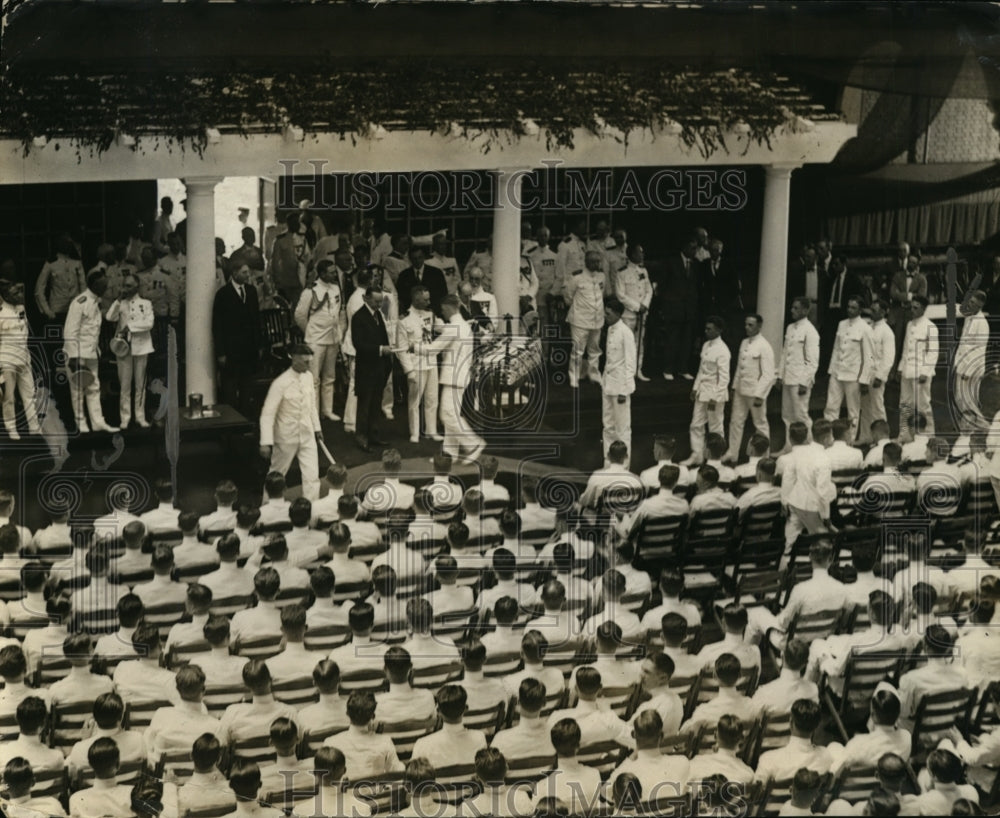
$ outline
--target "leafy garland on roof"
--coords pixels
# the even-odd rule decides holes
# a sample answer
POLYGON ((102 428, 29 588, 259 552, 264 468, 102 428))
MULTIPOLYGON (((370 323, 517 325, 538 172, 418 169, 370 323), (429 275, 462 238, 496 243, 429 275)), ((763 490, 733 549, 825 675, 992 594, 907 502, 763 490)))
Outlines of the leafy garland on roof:
POLYGON ((483 153, 532 132, 531 119, 545 137, 547 148, 572 149, 576 129, 624 142, 635 128, 680 128, 679 138, 706 158, 725 146, 726 134, 736 127, 752 142, 769 145, 771 136, 787 122, 789 111, 777 90, 778 78, 737 69, 711 73, 659 67, 642 70, 563 71, 526 67, 517 72, 419 65, 388 69, 374 65, 323 74, 308 71, 264 77, 245 72, 199 76, 160 74, 37 77, 6 72, 0 82, 0 131, 22 142, 26 155, 41 134, 59 150, 62 141, 93 156, 105 152, 121 133, 135 137, 134 150, 191 149, 200 155, 207 146, 206 127, 243 135, 280 132, 288 123, 303 128, 306 134, 330 132, 355 140, 375 126, 455 133, 480 143, 483 153))

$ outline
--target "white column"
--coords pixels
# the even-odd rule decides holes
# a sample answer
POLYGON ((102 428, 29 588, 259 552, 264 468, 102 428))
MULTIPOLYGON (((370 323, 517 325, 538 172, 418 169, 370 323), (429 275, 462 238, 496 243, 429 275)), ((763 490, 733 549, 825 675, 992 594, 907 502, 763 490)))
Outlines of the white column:
POLYGON ((215 241, 214 188, 224 177, 198 177, 183 180, 187 190, 187 269, 185 314, 186 330, 186 394, 202 393, 204 405, 214 405, 216 401, 215 372, 212 332, 212 313, 215 291, 215 272, 216 266, 215 241))
POLYGON ((762 335, 772 345, 776 356, 780 355, 782 344, 785 319, 785 312, 791 173, 801 165, 789 164, 765 165, 765 183, 757 303, 757 309, 763 319, 762 335))
MULTIPOLYGON (((525 170, 504 169, 497 172, 497 199, 494 211, 492 260, 493 268, 492 278, 494 293, 500 315, 511 314, 515 319, 519 318, 518 280, 520 273, 521 239, 521 187, 525 170)), ((519 323, 515 320, 513 327, 515 334, 519 331, 519 323)))

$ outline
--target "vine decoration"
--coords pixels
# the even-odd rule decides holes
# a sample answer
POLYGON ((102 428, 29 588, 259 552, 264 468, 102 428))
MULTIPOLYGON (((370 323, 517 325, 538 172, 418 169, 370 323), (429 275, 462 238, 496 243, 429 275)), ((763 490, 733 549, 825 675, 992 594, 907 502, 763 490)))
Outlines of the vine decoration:
MULTIPOLYGON (((386 68, 375 64, 327 73, 308 71, 267 75, 238 71, 202 75, 162 74, 98 75, 65 74, 42 77, 7 70, 0 81, 0 132, 21 142, 26 156, 35 146, 36 137, 43 134, 57 151, 62 141, 76 148, 78 158, 101 156, 125 133, 132 150, 191 150, 200 156, 208 146, 207 128, 248 137, 256 133, 279 133, 292 123, 307 134, 334 133, 355 143, 379 125, 387 129, 425 130, 477 142, 484 154, 538 132, 549 149, 573 150, 575 131, 581 130, 628 145, 629 134, 639 128, 674 135, 706 159, 719 150, 729 150, 726 140, 735 133, 745 138, 746 150, 754 143, 771 147, 771 139, 799 115, 816 117, 816 105, 785 77, 739 69, 707 71, 652 67, 627 70, 557 70, 535 66, 508 71, 420 64, 386 68)), ((824 112, 820 118, 839 118, 824 112)))

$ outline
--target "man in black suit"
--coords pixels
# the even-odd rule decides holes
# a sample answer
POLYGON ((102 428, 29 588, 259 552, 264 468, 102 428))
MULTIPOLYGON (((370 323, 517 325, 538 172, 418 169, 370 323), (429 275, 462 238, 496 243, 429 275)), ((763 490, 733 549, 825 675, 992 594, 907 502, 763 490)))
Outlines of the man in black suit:
POLYGON ((685 243, 681 252, 668 259, 666 272, 658 285, 654 302, 658 308, 661 333, 661 345, 663 352, 663 377, 670 381, 679 376, 692 380, 692 359, 694 347, 694 329, 699 307, 699 293, 698 286, 699 264, 696 258, 698 243, 693 236, 685 243))
POLYGON ((255 287, 250 284, 250 266, 244 262, 233 273, 228 283, 216 292, 213 307, 212 331, 216 358, 221 377, 221 402, 231 406, 245 416, 250 416, 252 409, 252 389, 259 358, 260 339, 258 294, 255 287))
POLYGON ((714 238, 708 244, 709 257, 702 262, 700 275, 701 295, 700 302, 702 320, 711 315, 719 315, 726 320, 727 330, 723 335, 724 340, 731 349, 738 349, 743 337, 742 326, 747 310, 743 295, 741 279, 732 260, 723 254, 724 244, 720 239, 714 238))
POLYGON ((418 284, 427 287, 430 294, 430 309, 436 314, 440 314, 441 301, 448 293, 446 280, 443 271, 436 267, 425 263, 425 254, 422 248, 414 246, 409 251, 409 258, 411 266, 400 272, 396 285, 400 304, 400 315, 411 306, 411 289, 418 284))
POLYGON ((372 452, 372 446, 383 446, 388 444, 377 436, 381 398, 392 367, 392 353, 385 320, 381 310, 384 293, 369 286, 363 296, 364 306, 351 318, 351 338, 356 352, 355 375, 355 393, 357 397, 356 439, 360 448, 367 452, 372 452))

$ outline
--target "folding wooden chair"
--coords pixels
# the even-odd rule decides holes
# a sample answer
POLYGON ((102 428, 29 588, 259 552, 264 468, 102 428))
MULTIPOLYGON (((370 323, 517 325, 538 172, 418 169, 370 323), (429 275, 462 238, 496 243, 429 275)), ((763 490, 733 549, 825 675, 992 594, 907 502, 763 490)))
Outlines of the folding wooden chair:
POLYGON ((413 687, 435 689, 449 682, 460 678, 463 667, 460 661, 447 661, 424 667, 414 667, 411 673, 411 683, 413 687))
POLYGON ((489 677, 502 677, 518 671, 523 667, 522 659, 519 652, 510 652, 506 653, 487 654, 483 668, 484 676, 489 677))
POLYGON ((462 641, 471 625, 478 620, 479 612, 477 607, 465 610, 450 611, 434 615, 431 630, 435 636, 449 638, 456 642, 462 641))
MULTIPOLYGON (((146 771, 145 761, 140 760, 121 763, 116 779, 118 784, 137 784, 146 771)), ((78 770, 75 777, 70 783, 71 787, 76 789, 93 786, 95 775, 93 769, 88 766, 78 770)))
POLYGON ((948 691, 923 696, 918 703, 914 718, 914 727, 912 731, 912 756, 919 757, 926 753, 927 749, 934 746, 943 734, 955 728, 962 733, 967 734, 971 715, 978 693, 976 689, 963 688, 958 690, 948 691))
POLYGON ((804 642, 809 643, 816 639, 825 638, 837 632, 841 624, 843 616, 843 609, 821 611, 809 614, 797 614, 788 625, 787 639, 797 638, 804 642))
POLYGON ((383 690, 388 689, 388 685, 383 668, 373 667, 350 671, 342 675, 339 686, 341 695, 348 695, 352 692, 368 690, 374 693, 383 690))
POLYGON ((638 683, 629 686, 619 687, 603 687, 598 697, 602 705, 606 705, 620 718, 628 720, 634 711, 637 704, 640 691, 638 683))
POLYGON ((277 700, 299 708, 319 700, 319 693, 314 684, 312 677, 308 675, 272 683, 272 693, 277 700))
POLYGON ((172 670, 196 660, 193 658, 199 654, 208 653, 211 649, 211 645, 205 640, 172 645, 165 660, 167 668, 172 670))
POLYGON ((305 636, 304 643, 307 650, 312 651, 329 651, 350 641, 351 633, 348 624, 335 624, 307 629, 305 636))
POLYGON ((248 736, 232 741, 230 745, 230 757, 254 761, 260 764, 275 760, 277 756, 275 748, 271 745, 269 732, 248 736))
POLYGON ((486 736, 489 741, 505 721, 507 702, 501 702, 494 706, 473 710, 467 710, 463 717, 463 725, 467 728, 481 730, 486 736))
POLYGON ((86 700, 74 702, 60 703, 53 706, 52 713, 52 727, 49 745, 61 749, 67 754, 69 748, 83 737, 82 733, 85 723, 93 715, 93 700, 86 700))
POLYGON ((207 686, 203 698, 203 702, 211 715, 219 718, 228 706, 249 699, 251 692, 241 683, 230 685, 217 685, 207 686))
POLYGON ((145 608, 143 614, 144 621, 148 624, 154 625, 158 628, 161 639, 165 638, 171 626, 180 622, 185 614, 185 605, 182 601, 177 603, 165 603, 158 605, 152 605, 145 608))
POLYGON ((11 622, 9 629, 10 634, 21 642, 31 630, 46 627, 49 623, 49 619, 45 616, 38 616, 29 618, 20 618, 11 622))
POLYGON ((191 748, 183 749, 169 750, 162 752, 154 768, 154 777, 162 780, 173 781, 179 786, 186 782, 194 773, 193 763, 191 759, 191 748))
POLYGON ((237 612, 251 607, 253 603, 253 596, 237 595, 213 599, 210 608, 210 612, 215 615, 231 616, 237 612))
POLYGON ((43 654, 39 659, 33 675, 32 686, 37 687, 47 686, 66 677, 69 673, 71 668, 70 661, 60 654, 43 654))
POLYGON ((369 595, 372 589, 370 581, 345 582, 337 582, 333 591, 332 598, 335 603, 341 603, 351 601, 360 600, 369 595))
POLYGON ((62 801, 68 793, 68 771, 64 766, 58 769, 34 768, 35 783, 31 790, 32 798, 49 797, 62 801))
POLYGON ((770 539, 774 537, 781 518, 782 510, 780 501, 751 505, 746 511, 740 526, 740 536, 743 543, 770 539))
POLYGON ((734 523, 736 518, 734 509, 712 509, 692 513, 688 524, 686 536, 687 540, 722 539, 728 540, 732 537, 734 523))
POLYGON ((310 756, 314 755, 327 739, 344 731, 347 729, 347 725, 341 725, 319 729, 310 729, 308 725, 303 725, 304 733, 301 745, 306 756, 310 756))
POLYGON ((605 779, 610 773, 624 758, 628 751, 614 740, 607 740, 582 746, 577 750, 576 761, 598 770, 605 779))
POLYGON ((267 659, 277 655, 281 650, 283 636, 279 633, 243 639, 237 639, 233 652, 237 655, 248 659, 253 658, 267 659))
POLYGON ((905 653, 897 651, 886 652, 876 650, 863 652, 852 652, 845 666, 843 691, 838 705, 831 695, 825 675, 821 686, 823 701, 845 743, 853 732, 849 727, 855 728, 868 717, 870 700, 880 682, 887 680, 895 681, 905 653))
POLYGON ((541 780, 553 770, 556 762, 556 756, 540 755, 507 759, 508 767, 505 779, 506 784, 511 785, 518 783, 534 784, 541 780))
POLYGON ((126 704, 125 713, 123 723, 128 729, 137 730, 142 730, 148 727, 157 710, 171 706, 171 702, 167 700, 135 700, 126 704))
POLYGON ((636 562, 644 566, 678 558, 688 520, 687 515, 680 515, 657 518, 645 518, 635 536, 636 562))

